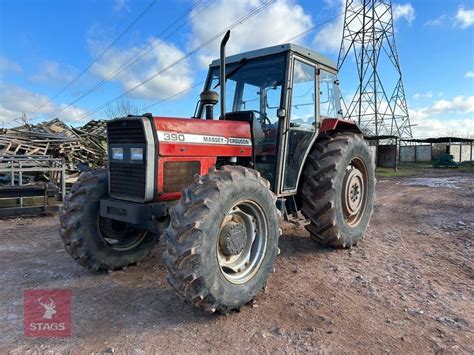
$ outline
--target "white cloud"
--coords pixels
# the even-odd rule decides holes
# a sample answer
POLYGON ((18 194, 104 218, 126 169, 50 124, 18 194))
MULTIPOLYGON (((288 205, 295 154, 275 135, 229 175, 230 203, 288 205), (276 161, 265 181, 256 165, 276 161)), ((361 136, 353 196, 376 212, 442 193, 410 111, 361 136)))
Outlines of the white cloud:
POLYGON ((410 24, 414 21, 415 17, 415 11, 411 3, 407 3, 402 5, 400 4, 393 4, 393 15, 394 21, 398 21, 400 19, 404 19, 410 24))
POLYGON ((0 55, 0 73, 3 72, 12 72, 17 74, 22 72, 23 71, 21 66, 18 64, 4 57, 1 57, 0 55))
POLYGON ((459 8, 455 17, 455 24, 463 29, 465 29, 473 25, 474 23, 474 10, 470 9, 466 9, 461 7, 462 8, 459 8))
POLYGON ((36 84, 43 83, 51 85, 60 85, 66 82, 73 80, 76 72, 76 69, 69 65, 61 67, 60 63, 53 61, 47 60, 40 63, 38 69, 38 74, 32 75, 29 79, 32 83, 36 84))
POLYGON ((325 5, 328 7, 336 7, 340 6, 341 2, 341 0, 324 0, 325 5))
POLYGON ((113 9, 116 12, 124 11, 129 12, 131 11, 128 3, 130 2, 127 0, 114 0, 113 9))
POLYGON ((474 78, 474 71, 468 71, 465 75, 466 78, 474 78))
POLYGON ((442 26, 445 22, 447 18, 448 17, 444 14, 434 19, 429 20, 425 22, 425 26, 429 26, 434 27, 442 26))
MULTIPOLYGON (((302 7, 291 0, 277 0, 254 16, 249 18, 245 23, 232 30, 230 41, 228 42, 227 53, 231 55, 240 52, 275 45, 282 43, 312 27, 311 16, 305 12, 302 7)), ((203 16, 194 16, 191 23, 192 31, 188 48, 193 49, 227 27, 240 18, 263 3, 263 0, 241 0, 237 1, 217 0, 205 13, 205 17, 213 19, 211 27, 208 21, 203 21, 203 16)), ((219 57, 219 41, 216 41, 201 51, 199 57, 201 65, 208 65, 211 60, 219 57)), ((196 9, 190 16, 200 9, 196 9)))
POLYGON ((444 136, 449 136, 456 132, 456 136, 474 136, 474 126, 473 119, 442 119, 425 118, 418 120, 410 120, 411 124, 417 124, 411 128, 414 138, 430 138, 444 136))
MULTIPOLYGON (((113 77, 112 80, 119 83, 122 87, 124 91, 127 91, 161 71, 165 69, 183 57, 185 53, 173 45, 152 37, 148 42, 141 46, 119 49, 114 47, 106 53, 103 58, 92 67, 92 73, 105 80, 120 69, 123 64, 135 59, 146 52, 133 66, 129 67, 121 73, 113 77)), ((174 94, 191 86, 193 81, 193 73, 190 67, 189 61, 186 59, 155 77, 151 80, 128 94, 132 97, 146 99, 152 99, 163 98, 174 94)), ((104 44, 90 39, 89 44, 93 52, 101 52, 101 46, 104 44)))
POLYGON ((434 102, 432 106, 426 112, 432 114, 447 113, 474 113, 474 96, 467 97, 461 96, 456 96, 452 101, 446 100, 441 100, 434 102))
MULTIPOLYGON (((25 112, 29 118, 34 119, 43 116, 51 116, 63 109, 66 105, 53 103, 47 96, 29 91, 16 85, 0 83, 0 124, 6 124, 10 123, 17 118, 21 117, 21 113, 25 112), (39 107, 41 107, 34 115, 31 113, 39 107)), ((78 121, 82 115, 87 111, 85 110, 74 106, 66 109, 60 116, 61 119, 68 122, 78 121)))
POLYGON ((474 113, 474 96, 467 97, 459 96, 451 100, 439 100, 434 102, 431 106, 419 108, 410 109, 410 122, 414 125, 413 132, 416 137, 432 137, 446 135, 455 131, 464 134, 474 134, 474 118, 472 114, 474 113), (465 117, 452 119, 453 115, 459 117, 460 115, 465 117))
POLYGON ((344 19, 344 15, 339 15, 336 20, 330 23, 319 31, 316 35, 314 39, 314 45, 318 52, 335 52, 339 51, 343 34, 344 19))
POLYGON ((427 92, 425 93, 417 93, 413 95, 413 97, 415 100, 424 99, 432 98, 435 95, 431 92, 427 92))
POLYGON ((447 16, 445 13, 437 18, 432 19, 425 22, 425 26, 438 27, 444 25, 449 22, 454 22, 454 26, 462 29, 466 29, 474 24, 474 10, 470 9, 466 9, 462 7, 460 7, 454 16, 447 16))

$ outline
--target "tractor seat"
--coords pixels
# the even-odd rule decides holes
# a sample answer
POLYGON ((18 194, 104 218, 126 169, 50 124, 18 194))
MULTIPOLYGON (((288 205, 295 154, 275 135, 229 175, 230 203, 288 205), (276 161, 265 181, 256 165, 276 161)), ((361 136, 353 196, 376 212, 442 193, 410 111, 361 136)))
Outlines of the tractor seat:
POLYGON ((251 111, 236 111, 234 112, 230 112, 225 114, 225 120, 233 121, 246 122, 250 123, 252 127, 255 117, 255 112, 251 111))

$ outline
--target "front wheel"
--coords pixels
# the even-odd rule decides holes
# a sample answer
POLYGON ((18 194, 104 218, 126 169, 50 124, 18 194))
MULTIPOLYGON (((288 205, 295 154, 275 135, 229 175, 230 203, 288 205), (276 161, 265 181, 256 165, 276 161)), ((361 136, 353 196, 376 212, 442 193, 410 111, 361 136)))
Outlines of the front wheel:
POLYGON ((96 271, 108 271, 125 267, 128 265, 138 263, 150 254, 159 237, 157 234, 134 228, 126 223, 101 217, 100 212, 100 199, 108 197, 108 170, 102 169, 81 174, 78 180, 73 186, 70 194, 66 197, 63 207, 60 212, 60 234, 66 250, 78 263, 87 268, 96 271))
POLYGON ((270 190, 268 181, 262 178, 258 172, 247 168, 226 166, 221 170, 213 170, 207 175, 198 178, 195 183, 183 190, 181 199, 171 212, 171 221, 166 233, 166 248, 164 258, 168 271, 168 280, 179 296, 197 307, 211 312, 218 311, 225 314, 237 310, 256 297, 257 293, 263 289, 273 268, 278 249, 279 230, 278 223, 278 213, 275 205, 276 197, 270 190))
POLYGON ((302 213, 311 221, 306 227, 313 239, 324 246, 341 247, 350 247, 356 244, 363 238, 373 212, 373 207, 375 192, 375 170, 370 150, 368 145, 360 134, 346 133, 335 133, 335 134, 322 137, 316 143, 308 157, 302 176, 301 186, 298 196, 301 202, 302 213))

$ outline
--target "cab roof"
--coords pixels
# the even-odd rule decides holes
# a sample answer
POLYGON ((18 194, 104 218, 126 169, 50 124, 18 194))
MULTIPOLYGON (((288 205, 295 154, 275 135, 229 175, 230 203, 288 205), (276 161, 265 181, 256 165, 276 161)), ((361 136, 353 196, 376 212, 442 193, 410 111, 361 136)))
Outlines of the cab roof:
MULTIPOLYGON (((289 51, 296 53, 308 59, 316 62, 326 66, 335 70, 337 70, 337 66, 332 60, 321 54, 296 44, 288 43, 286 44, 278 45, 246 52, 226 57, 226 63, 230 63, 239 62, 243 58, 249 59, 271 55, 289 51)), ((212 61, 211 66, 220 66, 220 59, 215 59, 217 60, 212 61)))

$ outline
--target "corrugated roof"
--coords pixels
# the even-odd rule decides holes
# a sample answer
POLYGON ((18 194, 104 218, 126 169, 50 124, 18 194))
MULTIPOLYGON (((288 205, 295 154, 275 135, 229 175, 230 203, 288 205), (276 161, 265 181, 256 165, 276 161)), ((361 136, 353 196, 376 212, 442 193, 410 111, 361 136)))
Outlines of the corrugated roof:
POLYGON ((404 139, 401 141, 408 142, 431 143, 473 143, 474 139, 467 138, 453 137, 440 137, 436 138, 416 139, 404 139))

